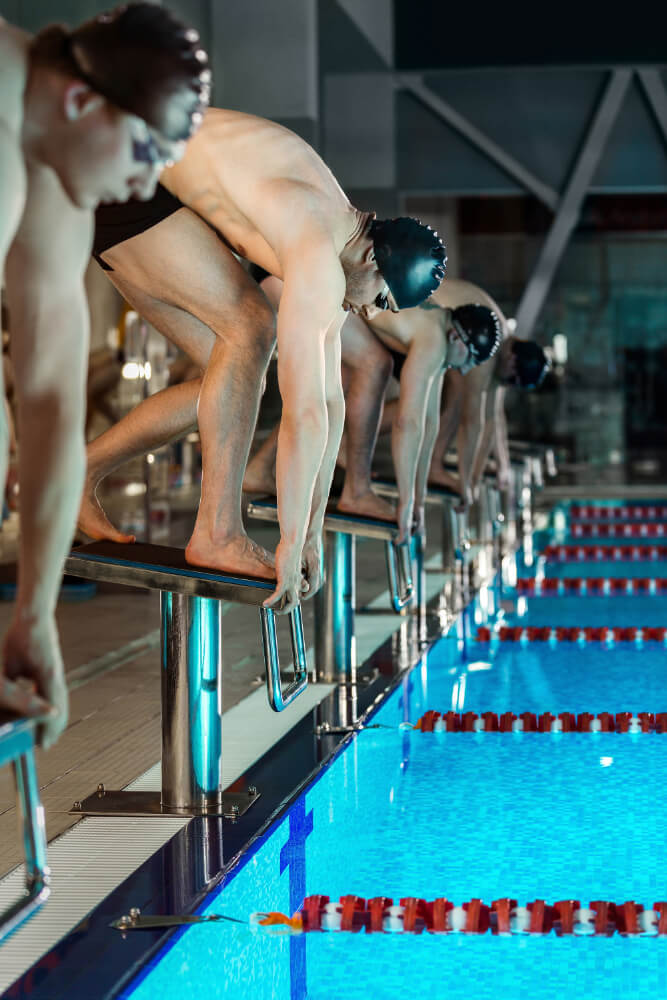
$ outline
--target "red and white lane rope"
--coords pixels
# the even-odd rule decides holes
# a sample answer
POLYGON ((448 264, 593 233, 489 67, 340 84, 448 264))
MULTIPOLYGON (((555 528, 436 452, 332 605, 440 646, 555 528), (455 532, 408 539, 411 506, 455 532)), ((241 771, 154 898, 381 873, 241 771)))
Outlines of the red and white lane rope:
POLYGON ((367 899, 348 894, 333 903, 328 895, 311 895, 304 900, 301 908, 291 917, 278 912, 252 913, 249 926, 254 930, 294 934, 320 932, 439 934, 545 935, 553 932, 559 936, 667 936, 667 902, 655 902, 649 910, 634 901, 618 903, 602 900, 593 900, 587 907, 575 899, 560 900, 551 904, 539 899, 520 906, 514 898, 497 899, 488 905, 478 898, 458 905, 443 897, 430 901, 413 897, 402 897, 397 905, 390 896, 367 899))
POLYGON ((633 713, 629 712, 612 713, 602 712, 596 715, 588 712, 579 713, 563 712, 556 714, 545 712, 538 716, 530 712, 519 713, 507 712, 498 714, 490 711, 478 714, 471 711, 460 713, 452 711, 442 712, 429 710, 413 725, 401 724, 402 729, 410 728, 425 733, 447 732, 452 733, 479 732, 520 733, 615 733, 667 734, 667 712, 650 713, 646 712, 633 713))
POLYGON ((610 644, 620 641, 640 643, 644 641, 667 641, 667 627, 661 626, 636 627, 632 626, 591 626, 587 627, 573 626, 501 626, 494 630, 486 626, 479 626, 476 635, 477 642, 487 642, 498 639, 502 641, 527 642, 543 641, 556 642, 561 641, 580 642, 595 641, 610 644))
POLYGON ((574 578, 537 578, 530 577, 517 579, 517 593, 535 596, 558 596, 571 594, 580 595, 654 595, 667 594, 667 578, 636 578, 614 577, 596 578, 590 577, 574 578))
POLYGON ((650 504, 646 505, 636 504, 629 504, 613 507, 609 507, 581 504, 572 504, 569 509, 570 519, 581 519, 618 520, 667 518, 667 504, 650 504))
POLYGON ((600 537, 613 538, 653 538, 667 536, 667 524, 660 522, 648 523, 642 522, 627 524, 605 523, 583 524, 575 523, 570 526, 571 535, 578 538, 600 537))
POLYGON ((560 561, 642 561, 667 559, 667 545, 633 545, 629 546, 619 545, 602 546, 574 544, 555 544, 547 546, 542 554, 548 559, 560 561))

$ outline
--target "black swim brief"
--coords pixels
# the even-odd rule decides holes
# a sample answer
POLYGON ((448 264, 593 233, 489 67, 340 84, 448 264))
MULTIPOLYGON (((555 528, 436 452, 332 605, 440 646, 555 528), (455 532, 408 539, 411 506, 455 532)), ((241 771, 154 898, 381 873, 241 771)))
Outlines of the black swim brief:
POLYGON ((149 201, 132 199, 124 203, 100 204, 95 215, 95 230, 92 254, 102 268, 108 271, 114 270, 100 257, 105 251, 151 228, 183 207, 182 203, 159 183, 153 196, 149 201))
POLYGON ((402 353, 385 346, 391 355, 393 362, 393 376, 398 382, 400 380, 402 369, 407 357, 407 353, 402 353))
MULTIPOLYGON (((384 345, 389 352, 392 358, 394 367, 393 368, 393 377, 400 382, 402 369, 407 359, 407 353, 401 353, 390 348, 384 345)), ((442 369, 443 374, 447 369, 447 365, 445 364, 442 369)))

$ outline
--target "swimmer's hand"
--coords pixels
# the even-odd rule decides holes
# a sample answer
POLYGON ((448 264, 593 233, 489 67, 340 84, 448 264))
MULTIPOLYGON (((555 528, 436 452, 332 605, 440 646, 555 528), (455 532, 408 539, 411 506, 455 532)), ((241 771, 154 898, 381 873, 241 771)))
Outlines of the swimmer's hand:
POLYGON ((38 728, 37 739, 39 745, 46 749, 53 745, 67 725, 68 717, 68 695, 55 619, 51 616, 41 619, 29 618, 17 607, 17 613, 4 638, 0 676, 0 707, 27 717, 47 716, 46 721, 38 728))
POLYGON ((266 608, 271 609, 280 614, 286 614, 294 610, 298 605, 308 586, 304 579, 302 569, 301 554, 298 549, 280 542, 276 550, 275 561, 277 584, 275 591, 262 605, 266 608), (283 608, 279 607, 283 598, 285 602, 283 608))
POLYGON ((463 513, 467 511, 469 507, 471 507, 474 501, 474 496, 473 489, 469 486, 460 491, 460 497, 454 505, 453 508, 456 513, 463 513))
POLYGON ((321 540, 321 534, 307 539, 302 552, 302 571, 305 589, 302 585, 302 599, 310 599, 320 588, 323 582, 321 540))

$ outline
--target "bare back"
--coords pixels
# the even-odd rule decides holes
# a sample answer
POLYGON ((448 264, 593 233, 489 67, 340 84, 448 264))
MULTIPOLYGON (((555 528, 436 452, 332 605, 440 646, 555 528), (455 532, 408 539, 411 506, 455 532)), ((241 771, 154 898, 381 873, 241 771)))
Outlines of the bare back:
POLYGON ((446 346, 445 314, 442 308, 431 303, 430 299, 420 306, 393 313, 388 310, 376 314, 367 322, 378 338, 390 349, 406 354, 417 340, 426 340, 440 342, 444 351, 446 346))
POLYGON ((201 129, 189 142, 183 159, 162 174, 161 181, 176 197, 215 228, 238 254, 251 260, 278 277, 283 278, 289 255, 295 245, 303 247, 311 232, 327 233, 339 255, 353 231, 358 215, 329 169, 310 146, 291 131, 270 121, 230 110, 208 109, 201 129))
POLYGON ((484 305, 496 312, 504 324, 505 320, 502 312, 497 304, 483 289, 471 282, 461 279, 447 279, 440 284, 431 297, 434 303, 443 308, 455 309, 461 306, 471 304, 479 304, 484 305))

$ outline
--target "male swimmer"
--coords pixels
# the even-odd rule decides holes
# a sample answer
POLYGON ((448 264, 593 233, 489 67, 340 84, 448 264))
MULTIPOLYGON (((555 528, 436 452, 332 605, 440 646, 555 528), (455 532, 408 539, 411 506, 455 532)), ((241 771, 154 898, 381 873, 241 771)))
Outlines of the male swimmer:
POLYGON ((347 310, 368 317, 378 310, 411 307, 428 297, 444 277, 445 250, 434 231, 412 219, 380 221, 352 206, 322 159, 299 137, 276 123, 234 111, 211 109, 180 163, 164 172, 155 198, 149 205, 105 206, 98 210, 95 251, 115 285, 134 308, 205 370, 202 378, 153 395, 89 446, 87 483, 78 527, 90 537, 129 541, 109 523, 94 493, 101 479, 124 461, 183 435, 198 422, 202 444, 203 477, 201 501, 186 556, 190 563, 247 576, 277 576, 276 589, 265 604, 289 610, 320 587, 321 530, 343 424, 344 406, 340 372, 340 332, 347 310), (284 406, 277 447, 277 486, 280 538, 275 558, 247 538, 241 518, 241 489, 264 378, 275 340, 275 313, 235 255, 249 259, 282 279, 285 287, 277 317, 278 379, 284 406))
MULTIPOLYGON (((407 540, 412 530, 422 528, 424 499, 431 454, 438 428, 441 389, 445 369, 452 368, 464 372, 487 359, 498 347, 501 333, 495 327, 487 334, 469 321, 466 311, 440 308, 431 298, 414 308, 395 314, 385 311, 370 316, 348 315, 342 329, 341 348, 346 405, 344 446, 345 480, 337 508, 342 511, 398 521, 401 541, 407 540), (384 393, 392 371, 400 383, 397 412, 392 428, 392 454, 399 494, 398 511, 372 491, 371 465, 382 413, 384 393)), ((265 442, 248 465, 244 486, 248 491, 272 491, 275 462, 275 431, 265 442)), ((280 301, 281 284, 275 277, 266 277, 261 285, 272 302, 280 301)))
MULTIPOLYGON (((43 746, 51 745, 67 723, 67 690, 54 614, 65 556, 71 541, 85 473, 84 420, 88 325, 83 276, 91 250, 94 208, 100 201, 152 196, 160 168, 180 155, 208 100, 209 74, 198 36, 157 5, 142 2, 105 13, 71 31, 54 24, 32 37, 0 20, 0 260, 0 274, 4 266, 20 443, 21 532, 17 597, 13 618, 5 637, 0 670, 0 708, 28 715, 49 714, 38 736, 43 746)), ((3 415, 1 423, 0 475, 4 483, 7 469, 7 426, 3 415)))
MULTIPOLYGON (((509 334, 505 316, 495 301, 481 288, 467 281, 451 279, 434 295, 434 303, 454 309, 465 308, 469 313, 471 329, 475 328, 481 332, 496 330, 500 333, 500 348, 489 356, 487 361, 468 373, 464 370, 448 372, 445 378, 439 429, 433 449, 428 481, 446 487, 461 495, 459 509, 466 509, 472 502, 492 446, 495 450, 500 488, 505 488, 509 479, 509 452, 504 411, 504 388, 514 385, 528 390, 539 385, 549 367, 545 354, 535 342, 522 340, 509 334), (444 468, 445 455, 456 438, 457 443, 458 477, 444 468)), ((391 420, 391 407, 387 407, 387 419, 391 420)))
POLYGON ((534 341, 525 341, 509 334, 503 340, 497 355, 490 362, 463 378, 457 373, 448 374, 445 380, 444 401, 439 432, 429 472, 430 481, 444 485, 460 494, 463 506, 468 506, 474 498, 488 459, 493 449, 495 455, 497 480, 500 490, 508 489, 510 475, 508 434, 504 408, 505 390, 509 387, 531 390, 539 386, 548 372, 550 364, 542 348, 534 341), (453 476, 443 466, 445 454, 457 434, 459 477, 453 476))

